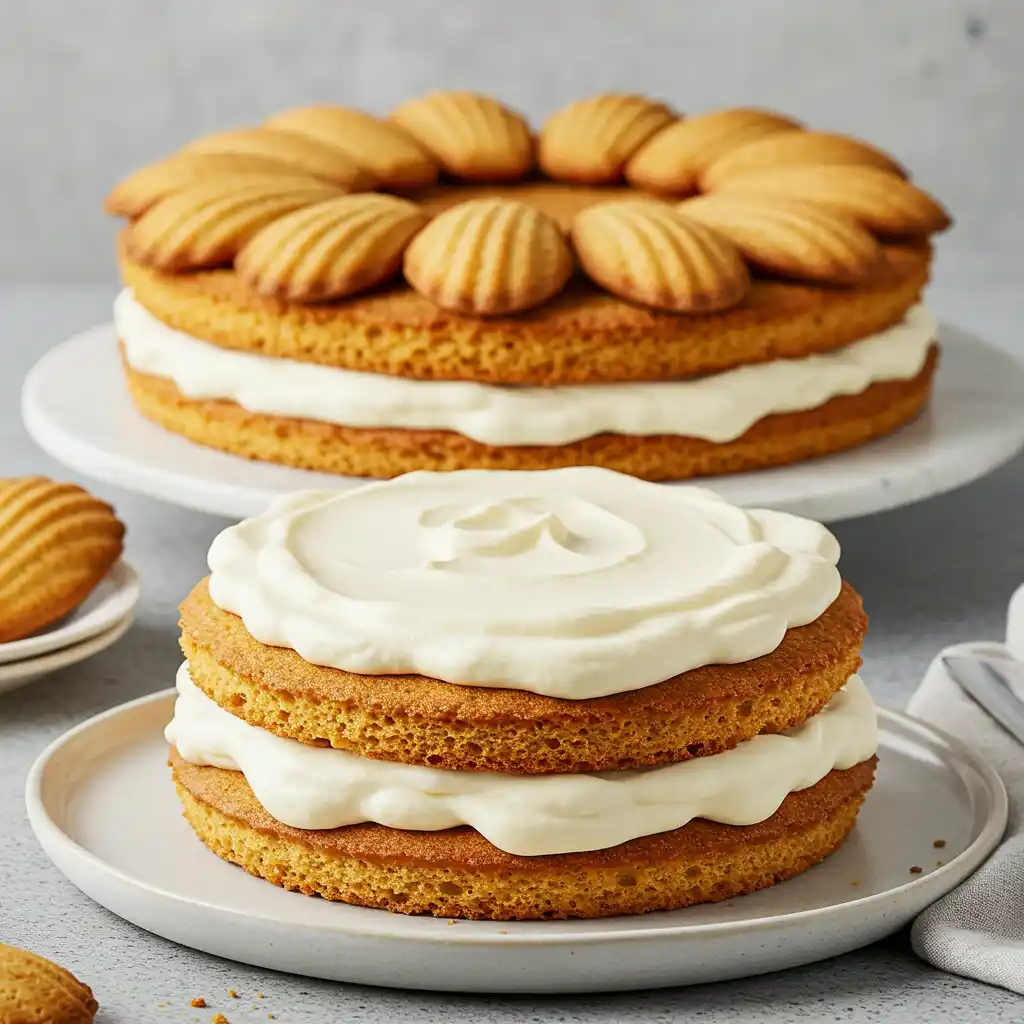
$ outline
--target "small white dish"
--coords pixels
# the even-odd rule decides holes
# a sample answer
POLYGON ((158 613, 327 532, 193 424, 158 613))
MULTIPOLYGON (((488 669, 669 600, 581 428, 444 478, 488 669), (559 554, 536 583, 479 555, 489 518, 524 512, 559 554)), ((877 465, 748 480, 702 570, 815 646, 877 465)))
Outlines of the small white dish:
MULTIPOLYGON (((943 326, 939 335, 943 355, 932 402, 921 418, 892 435, 850 451, 775 469, 700 480, 734 503, 748 507, 766 507, 832 522, 905 505, 969 483, 1013 457, 1024 445, 1024 367, 1010 355, 962 331, 943 326)), ((83 474, 175 504, 237 519, 260 514, 280 494, 303 489, 347 489, 366 483, 365 479, 326 474, 252 461, 196 445, 147 421, 134 407, 125 388, 113 326, 104 324, 56 346, 28 373, 22 393, 22 415, 30 436, 50 455, 83 474)))
POLYGON ((125 634, 132 624, 133 616, 129 614, 110 628, 96 636, 81 642, 38 657, 0 665, 0 695, 43 676, 85 660, 101 652, 113 644, 125 634))
POLYGON ((418 989, 503 993, 559 993, 636 989, 717 981, 793 967, 847 952, 893 933, 975 870, 999 842, 1006 824, 1007 798, 998 776, 964 744, 902 714, 880 711, 879 777, 853 834, 838 853, 798 878, 752 895, 675 912, 589 921, 475 922, 404 916, 316 899, 285 891, 216 858, 195 837, 182 816, 169 774, 163 728, 172 713, 174 691, 163 691, 117 707, 76 727, 45 750, 30 772, 26 790, 28 816, 36 836, 57 867, 86 894, 121 917, 169 939, 212 954, 271 969, 355 983, 418 989))
POLYGON ((139 581, 136 571, 121 559, 110 570, 86 600, 70 614, 41 632, 23 639, 0 644, 0 666, 36 657, 80 643, 110 629, 132 614, 139 597, 139 581))

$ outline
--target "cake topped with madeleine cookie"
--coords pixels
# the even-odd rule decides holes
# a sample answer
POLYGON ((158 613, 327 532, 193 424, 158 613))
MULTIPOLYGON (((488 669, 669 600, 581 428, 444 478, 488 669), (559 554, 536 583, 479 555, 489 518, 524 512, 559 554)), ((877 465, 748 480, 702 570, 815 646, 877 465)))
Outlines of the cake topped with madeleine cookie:
POLYGON ((949 216, 896 159, 867 143, 752 107, 686 115, 643 96, 608 94, 581 100, 552 115, 538 131, 498 100, 467 92, 436 92, 403 104, 383 119, 340 105, 287 110, 258 125, 207 134, 127 177, 108 196, 107 209, 129 219, 118 244, 125 287, 114 314, 130 392, 143 415, 198 443, 248 457, 330 472, 385 478, 418 469, 542 469, 591 463, 652 480, 682 479, 783 464, 861 444, 911 421, 927 401, 938 357, 935 323, 920 304, 932 258, 931 237, 949 226, 949 216))

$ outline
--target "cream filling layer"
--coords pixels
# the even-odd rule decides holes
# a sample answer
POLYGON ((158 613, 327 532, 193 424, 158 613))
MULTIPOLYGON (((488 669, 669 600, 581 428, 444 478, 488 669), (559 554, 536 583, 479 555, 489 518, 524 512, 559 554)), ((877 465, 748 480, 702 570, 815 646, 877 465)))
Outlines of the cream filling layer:
POLYGON ((177 675, 178 700, 165 736, 187 762, 242 772, 260 804, 279 822, 301 829, 328 829, 364 822, 417 831, 437 831, 461 825, 472 826, 497 848, 514 855, 531 856, 600 850, 643 836, 677 829, 698 817, 732 825, 752 825, 773 815, 788 794, 814 785, 833 769, 847 769, 873 756, 877 746, 876 711, 866 686, 855 674, 820 713, 782 734, 762 734, 720 754, 647 769, 603 773, 526 776, 446 770, 364 758, 346 751, 305 745, 250 725, 221 708, 191 681, 186 663, 177 675))
POLYGON ((303 492, 278 498, 264 514, 223 530, 209 548, 210 596, 216 605, 239 616, 252 636, 263 644, 290 648, 312 663, 364 674, 415 673, 457 684, 528 690, 566 699, 585 699, 641 688, 706 664, 744 662, 773 652, 789 629, 816 620, 840 594, 839 543, 822 525, 786 513, 736 508, 708 489, 667 487, 591 466, 539 472, 503 471, 418 472, 348 491, 303 492))
POLYGON ((125 289, 115 301, 114 320, 129 365, 137 371, 170 379, 187 398, 231 400, 251 412, 315 420, 350 427, 451 430, 485 445, 559 446, 603 433, 688 436, 718 443, 734 440, 767 415, 814 409, 835 396, 857 394, 874 382, 909 379, 919 374, 936 333, 936 322, 923 306, 913 306, 902 323, 831 353, 748 366, 696 379, 646 383, 619 383, 542 388, 498 386, 458 381, 427 381, 348 370, 224 349, 173 329, 156 319, 125 289))

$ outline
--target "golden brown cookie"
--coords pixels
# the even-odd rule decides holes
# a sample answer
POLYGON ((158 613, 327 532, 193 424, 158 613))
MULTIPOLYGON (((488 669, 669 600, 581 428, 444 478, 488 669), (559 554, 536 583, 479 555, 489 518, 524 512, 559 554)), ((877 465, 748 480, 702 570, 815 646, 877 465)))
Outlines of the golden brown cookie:
POLYGON ((410 189, 430 184, 438 178, 438 165, 402 128, 352 108, 322 105, 287 110, 267 120, 265 126, 307 136, 344 151, 355 163, 370 170, 382 188, 410 189))
POLYGON ((680 215, 704 224, 728 238, 751 264, 777 274, 805 280, 847 285, 870 279, 883 257, 883 250, 872 234, 854 220, 825 207, 799 199, 771 198, 718 193, 685 200, 676 209, 680 215))
POLYGON ((125 244, 133 259, 169 273, 227 264, 257 232, 291 212, 341 195, 340 189, 310 176, 246 175, 241 178, 215 178, 185 187, 155 202, 127 230, 125 244))
POLYGON ((521 773, 605 771, 681 760, 718 753, 760 733, 789 729, 819 711, 858 669, 867 620, 857 594, 846 584, 838 600, 815 622, 788 631, 780 646, 767 656, 737 665, 706 666, 644 689, 576 702, 523 691, 457 685, 415 675, 365 676, 310 664, 290 649, 265 646, 252 638, 239 618, 213 605, 205 580, 196 586, 181 608, 182 643, 195 684, 228 711, 255 726, 308 744, 329 745, 368 757, 446 768, 521 773))
POLYGON ((280 175, 293 178, 298 174, 293 166, 270 157, 244 153, 186 153, 175 154, 165 159, 141 168, 120 182, 109 194, 105 202, 106 212, 130 218, 139 217, 157 201, 183 189, 212 179, 225 178, 238 182, 248 176, 265 177, 269 175, 280 175))
POLYGON ((542 171, 552 178, 589 184, 607 184, 621 179, 623 166, 636 150, 650 138, 674 121, 675 115, 666 105, 635 94, 602 94, 573 103, 552 115, 542 128, 538 141, 538 162, 542 171))
POLYGON ((121 271, 137 300, 165 324, 224 347, 357 370, 426 379, 465 379, 491 383, 565 384, 623 380, 659 380, 718 372, 742 365, 833 350, 898 323, 917 300, 928 278, 932 250, 926 247, 885 246, 885 258, 869 279, 854 288, 832 289, 780 281, 755 281, 743 302, 727 310, 697 316, 658 312, 625 303, 575 277, 552 302, 512 317, 488 321, 442 310, 414 290, 399 288, 376 292, 327 306, 293 306, 279 300, 255 295, 231 269, 172 276, 140 265, 122 253, 121 271))
POLYGON ((857 221, 883 238, 906 238, 929 235, 946 229, 953 223, 948 213, 932 196, 903 179, 875 166, 785 166, 726 177, 712 194, 736 193, 769 198, 778 197, 807 200, 830 208, 857 221))
POLYGON ((441 308, 481 316, 499 316, 527 309, 542 303, 563 288, 573 271, 573 257, 556 222, 528 204, 496 199, 482 199, 464 203, 436 216, 410 243, 404 255, 404 274, 410 285, 441 308))
POLYGON ((182 153, 219 153, 246 154, 265 157, 287 163, 301 173, 312 175, 330 182, 347 192, 367 191, 374 188, 378 182, 368 168, 358 163, 341 150, 310 136, 263 126, 233 129, 211 133, 193 140, 183 148, 182 153))
POLYGON ((38 955, 0 943, 0 1024, 91 1024, 99 1007, 90 988, 76 979, 68 970, 38 955))
POLYGON ((43 477, 0 479, 0 644, 26 637, 57 621, 82 603, 121 555, 124 528, 111 507, 72 483, 55 483, 43 477))
POLYGON ((560 447, 488 446, 450 431, 350 427, 250 412, 229 401, 187 399, 170 380, 138 373, 125 365, 129 390, 138 409, 149 419, 200 444, 249 458, 344 475, 389 478, 414 470, 500 469, 537 470, 579 465, 595 465, 651 480, 681 480, 778 466, 847 449, 892 432, 915 418, 929 397, 939 354, 935 348, 921 372, 911 380, 876 382, 858 395, 834 397, 814 410, 766 416, 734 441, 718 443, 698 438, 662 435, 642 437, 605 433, 560 447))
POLYGON ((256 233, 239 252, 235 265, 238 273, 255 292, 288 300, 323 301, 353 294, 384 282, 398 273, 408 241, 427 223, 427 217, 415 204, 390 196, 362 193, 342 197, 306 207, 274 221, 256 233))
POLYGON ((618 201, 591 206, 575 218, 571 236, 577 257, 586 275, 615 295, 656 309, 678 312, 705 312, 726 309, 739 303, 751 287, 749 274, 738 249, 723 235, 692 219, 688 219, 663 204, 643 201, 618 201))
POLYGON ((906 170, 890 155, 860 140, 838 134, 810 131, 774 133, 738 147, 723 155, 705 169, 701 176, 701 186, 704 191, 714 190, 729 178, 752 172, 787 166, 812 166, 837 165, 872 166, 904 178, 906 170))
POLYGON ((854 826, 861 803, 873 783, 875 758, 843 771, 833 771, 812 787, 789 795, 773 816, 755 825, 736 827, 697 819, 682 828, 637 839, 603 851, 532 857, 513 856, 498 850, 473 829, 463 827, 440 832, 412 832, 368 823, 323 831, 298 830, 277 822, 259 804, 241 773, 189 765, 171 748, 171 765, 185 816, 201 840, 217 855, 283 888, 329 899, 405 913, 458 918, 505 920, 588 918, 674 909, 748 893, 800 874, 837 849, 854 826))
POLYGON ((707 167, 726 154, 757 139, 784 132, 790 134, 801 127, 791 119, 770 111, 753 108, 730 108, 678 120, 655 135, 634 153, 625 165, 625 177, 634 186, 657 193, 682 196, 696 192, 700 175, 707 167))
POLYGON ((448 92, 438 91, 404 103, 390 114, 390 120, 408 134, 451 175, 470 181, 493 181, 514 180, 526 174, 533 162, 533 142, 529 127, 522 117, 503 104, 489 97, 469 92, 448 92))

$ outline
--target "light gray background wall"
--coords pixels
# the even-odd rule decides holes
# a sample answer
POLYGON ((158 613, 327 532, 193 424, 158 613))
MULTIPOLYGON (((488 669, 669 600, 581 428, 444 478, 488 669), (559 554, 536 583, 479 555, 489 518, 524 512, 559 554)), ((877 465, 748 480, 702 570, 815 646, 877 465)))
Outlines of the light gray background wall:
POLYGON ((957 230, 943 243, 938 278, 961 286, 1016 281, 1024 207, 1024 4, 1019 0, 435 0, 0 0, 0 278, 114 281, 110 223, 99 210, 103 194, 119 176, 204 130, 248 122, 285 106, 328 98, 383 112, 412 94, 438 87, 465 87, 492 92, 538 119, 572 98, 608 89, 640 91, 664 98, 686 111, 751 101, 780 108, 818 125, 861 134, 893 151, 956 212, 957 230))

